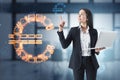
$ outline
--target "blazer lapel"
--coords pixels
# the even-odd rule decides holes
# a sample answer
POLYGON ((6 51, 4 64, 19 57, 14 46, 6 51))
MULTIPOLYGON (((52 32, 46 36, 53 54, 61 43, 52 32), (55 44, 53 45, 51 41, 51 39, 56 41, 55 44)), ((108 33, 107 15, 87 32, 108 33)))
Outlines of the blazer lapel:
POLYGON ((80 38, 81 34, 80 36, 80 30, 79 25, 77 30, 78 38, 78 45, 80 49, 78 50, 81 50, 81 36, 80 38))
MULTIPOLYGON (((78 25, 77 31, 76 31, 78 35, 78 37, 77 35, 78 39, 80 45, 81 47, 81 40, 80 33, 80 29, 78 25)), ((75 36, 76 36, 76 35, 75 34, 75 36)))

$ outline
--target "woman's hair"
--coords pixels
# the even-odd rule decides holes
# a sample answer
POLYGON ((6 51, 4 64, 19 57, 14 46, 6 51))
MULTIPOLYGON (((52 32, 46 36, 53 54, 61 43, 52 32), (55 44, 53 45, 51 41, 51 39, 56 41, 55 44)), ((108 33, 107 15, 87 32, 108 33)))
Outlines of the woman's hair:
POLYGON ((86 14, 88 20, 87 21, 87 25, 91 28, 93 28, 93 19, 92 12, 88 9, 84 8, 80 9, 83 10, 87 13, 86 14))

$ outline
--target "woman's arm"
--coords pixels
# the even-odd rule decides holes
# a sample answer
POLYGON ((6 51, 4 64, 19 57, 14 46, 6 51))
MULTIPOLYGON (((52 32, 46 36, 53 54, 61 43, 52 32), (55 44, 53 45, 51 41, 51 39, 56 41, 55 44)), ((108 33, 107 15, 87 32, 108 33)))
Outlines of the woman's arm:
POLYGON ((60 31, 57 32, 59 37, 59 39, 63 48, 65 49, 66 48, 69 46, 72 40, 72 29, 71 29, 68 34, 66 38, 64 36, 64 32, 63 31, 59 32, 60 31))
POLYGON ((68 34, 66 39, 65 39, 63 30, 65 23, 66 22, 62 20, 62 17, 60 17, 60 18, 59 31, 57 31, 59 38, 60 41, 62 46, 64 49, 68 47, 70 44, 72 40, 72 34, 71 36, 72 32, 72 28, 69 32, 69 34, 68 34))

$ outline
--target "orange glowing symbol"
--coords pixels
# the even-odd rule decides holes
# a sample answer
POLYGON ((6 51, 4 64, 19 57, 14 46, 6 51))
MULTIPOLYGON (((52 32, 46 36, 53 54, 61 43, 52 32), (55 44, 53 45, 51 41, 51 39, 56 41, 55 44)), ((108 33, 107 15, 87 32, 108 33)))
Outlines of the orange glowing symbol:
POLYGON ((34 63, 38 63, 48 60, 49 58, 54 52, 55 47, 52 45, 47 45, 44 51, 36 56, 34 56, 25 51, 23 45, 26 44, 42 44, 42 40, 38 40, 38 39, 42 39, 42 34, 22 34, 24 29, 28 23, 34 22, 41 23, 44 27, 45 25, 45 29, 47 30, 51 30, 55 28, 54 27, 50 19, 49 19, 45 16, 38 14, 30 14, 26 16, 23 17, 25 18, 21 18, 20 21, 18 21, 14 29, 14 33, 13 31, 14 34, 9 34, 9 38, 12 40, 9 40, 9 44, 13 44, 17 54, 21 59, 27 62, 34 63), (31 39, 35 39, 33 38, 37 38, 37 40, 32 40, 31 39), (30 39, 30 40, 21 40, 23 39, 30 39), (45 54, 49 53, 50 54, 49 56, 45 54))

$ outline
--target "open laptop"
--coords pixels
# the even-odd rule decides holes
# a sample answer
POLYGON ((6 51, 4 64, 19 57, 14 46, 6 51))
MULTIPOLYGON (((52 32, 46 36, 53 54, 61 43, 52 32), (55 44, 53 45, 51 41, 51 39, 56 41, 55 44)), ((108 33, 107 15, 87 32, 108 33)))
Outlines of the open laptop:
POLYGON ((117 32, 113 31, 101 31, 98 39, 96 44, 94 48, 83 49, 85 50, 92 49, 101 48, 106 47, 104 48, 112 47, 113 44, 117 36, 117 32))
POLYGON ((101 31, 98 39, 96 44, 95 48, 98 48, 107 47, 105 48, 109 47, 113 47, 112 46, 117 36, 117 32, 113 31, 101 31))

